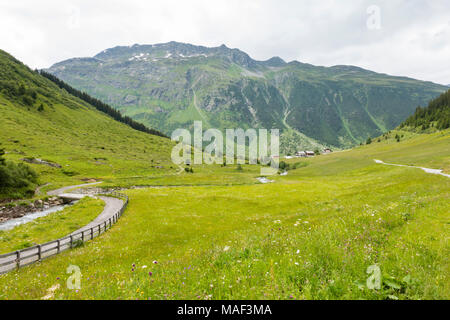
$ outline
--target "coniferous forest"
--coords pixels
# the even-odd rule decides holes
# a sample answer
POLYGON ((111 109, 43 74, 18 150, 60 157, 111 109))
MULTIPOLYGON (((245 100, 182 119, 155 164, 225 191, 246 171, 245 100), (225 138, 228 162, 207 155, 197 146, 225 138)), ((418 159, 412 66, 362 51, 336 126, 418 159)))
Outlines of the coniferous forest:
POLYGON ((149 128, 141 123, 135 121, 127 116, 123 116, 120 112, 109 105, 97 99, 92 97, 86 93, 78 90, 72 87, 66 83, 55 76, 42 70, 38 72, 43 76, 52 81, 62 89, 64 89, 71 94, 90 104, 100 111, 101 111, 109 115, 114 119, 118 121, 128 125, 133 128, 140 131, 159 136, 164 137, 168 137, 157 130, 149 128))
POLYGON ((406 127, 411 127, 420 128, 424 130, 434 126, 437 130, 442 130, 446 129, 450 127, 450 89, 435 99, 429 102, 428 106, 424 108, 419 106, 416 110, 415 113, 405 120, 400 126, 401 128, 406 127))

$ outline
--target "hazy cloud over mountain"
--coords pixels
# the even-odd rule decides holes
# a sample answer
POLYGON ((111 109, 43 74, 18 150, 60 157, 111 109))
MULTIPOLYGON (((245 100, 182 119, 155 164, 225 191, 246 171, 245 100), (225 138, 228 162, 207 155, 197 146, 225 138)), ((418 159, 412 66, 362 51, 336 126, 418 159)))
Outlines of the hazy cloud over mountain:
POLYGON ((236 47, 248 53, 253 59, 265 60, 273 56, 279 56, 287 61, 294 60, 320 65, 352 64, 379 72, 405 76, 447 84, 450 80, 450 2, 446 0, 392 0, 378 1, 312 0, 300 1, 238 0, 216 1, 207 0, 177 1, 91 1, 75 0, 65 3, 60 1, 42 0, 37 3, 31 0, 0 3, 0 47, 32 67, 47 67, 56 62, 69 58, 83 56, 92 56, 104 49, 118 45, 147 44, 166 42, 171 40, 209 46, 217 46, 223 43, 230 47, 236 47))

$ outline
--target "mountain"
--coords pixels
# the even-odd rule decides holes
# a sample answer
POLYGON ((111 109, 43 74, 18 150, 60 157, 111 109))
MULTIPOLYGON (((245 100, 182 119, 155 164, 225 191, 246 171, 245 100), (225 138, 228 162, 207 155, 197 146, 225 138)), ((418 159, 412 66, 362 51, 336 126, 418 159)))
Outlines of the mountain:
POLYGON ((0 50, 0 149, 4 149, 6 160, 15 163, 31 162, 30 166, 39 174, 40 184, 51 183, 54 189, 59 185, 76 184, 89 179, 100 179, 110 181, 132 176, 146 176, 159 175, 163 172, 176 172, 177 167, 171 168, 172 164, 170 154, 173 144, 169 139, 133 129, 129 124, 122 123, 83 100, 71 94, 37 72, 32 70, 5 52, 0 50))
POLYGON ((434 127, 438 130, 442 130, 450 128, 450 90, 442 94, 438 97, 429 102, 428 106, 424 108, 422 107, 418 107, 413 115, 406 119, 400 126, 401 128, 406 127, 410 127, 419 128, 419 126, 421 130, 426 130, 430 128, 430 127, 434 127))
POLYGON ((420 105, 424 104, 447 89, 445 86, 403 77, 395 77, 352 66, 321 67, 295 61, 287 62, 278 57, 263 61, 257 61, 241 50, 228 48, 224 45, 211 48, 176 42, 146 45, 120 46, 105 50, 92 57, 71 59, 55 64, 47 70, 76 88, 86 92, 110 104, 128 116, 147 125, 158 129, 169 135, 175 129, 192 127, 193 120, 203 120, 203 128, 278 128, 282 130, 281 144, 286 154, 300 148, 309 148, 326 146, 348 147, 396 127, 420 105))

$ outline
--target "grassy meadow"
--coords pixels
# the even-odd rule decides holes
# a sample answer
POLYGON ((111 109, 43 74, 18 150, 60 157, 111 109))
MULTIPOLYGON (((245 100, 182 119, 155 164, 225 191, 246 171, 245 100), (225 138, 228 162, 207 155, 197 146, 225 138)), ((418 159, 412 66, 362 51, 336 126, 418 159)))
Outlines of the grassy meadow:
POLYGON ((255 179, 259 174, 259 167, 244 165, 241 171, 235 166, 193 166, 194 173, 167 173, 151 179, 142 174, 120 180, 116 177, 105 181, 106 185, 155 185, 152 187, 126 190, 131 202, 123 216, 111 230, 83 246, 22 269, 0 276, 0 299, 39 299, 51 293, 53 299, 449 299, 449 213, 450 179, 413 168, 395 167, 376 164, 373 159, 400 164, 417 165, 449 171, 450 147, 450 130, 421 136, 399 131, 404 136, 399 143, 391 136, 354 149, 307 159, 294 159, 288 161, 305 163, 297 169, 290 170, 287 176, 277 176, 272 184, 259 184, 255 179), (69 290, 66 286, 68 265, 78 265, 82 271, 81 290, 69 290), (379 290, 369 289, 366 284, 368 267, 377 265, 382 271, 382 284, 379 290))

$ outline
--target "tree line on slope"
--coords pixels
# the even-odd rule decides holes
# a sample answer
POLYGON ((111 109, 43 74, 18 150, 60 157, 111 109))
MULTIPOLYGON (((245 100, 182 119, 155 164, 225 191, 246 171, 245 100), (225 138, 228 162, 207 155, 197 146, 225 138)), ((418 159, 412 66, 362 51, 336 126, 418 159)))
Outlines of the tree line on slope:
POLYGON ((154 129, 146 127, 144 124, 139 123, 127 116, 123 116, 120 111, 117 110, 102 101, 92 97, 86 93, 78 90, 72 87, 66 83, 55 76, 40 69, 39 73, 43 76, 55 83, 56 85, 62 89, 64 89, 71 94, 88 103, 93 106, 98 110, 102 112, 107 114, 117 121, 125 124, 137 130, 151 134, 167 138, 166 135, 154 129))
POLYGON ((23 84, 18 84, 12 80, 5 80, 1 79, 0 82, 0 93, 8 98, 13 99, 27 106, 32 106, 35 102, 37 98, 37 94, 36 90, 30 88, 26 88, 23 84))
POLYGON ((448 91, 442 94, 437 98, 430 101, 427 107, 423 108, 419 106, 416 110, 415 113, 405 120, 400 126, 400 128, 406 127, 410 127, 419 128, 423 130, 429 129, 430 127, 434 127, 439 130, 443 130, 450 127, 450 89, 448 91))
POLYGON ((21 163, 17 164, 13 162, 5 160, 4 156, 5 152, 3 148, 0 147, 0 199, 9 198, 21 198, 27 196, 33 196, 35 187, 38 183, 38 176, 32 168, 25 164, 21 163))

